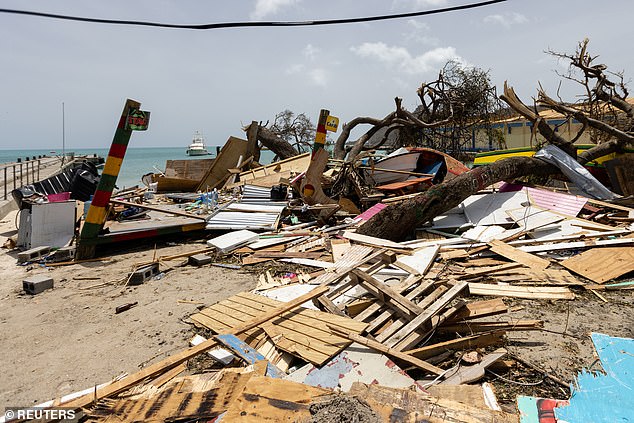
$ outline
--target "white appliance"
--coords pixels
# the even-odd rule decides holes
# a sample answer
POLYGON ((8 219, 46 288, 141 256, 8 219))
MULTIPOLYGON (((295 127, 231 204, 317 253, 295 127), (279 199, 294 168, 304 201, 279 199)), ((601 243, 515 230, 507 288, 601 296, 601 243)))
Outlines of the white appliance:
POLYGON ((44 246, 48 246, 52 248, 60 248, 66 246, 70 242, 74 235, 76 218, 76 200, 53 202, 30 205, 30 208, 25 208, 20 211, 20 220, 18 234, 17 246, 21 248, 28 249, 44 246))

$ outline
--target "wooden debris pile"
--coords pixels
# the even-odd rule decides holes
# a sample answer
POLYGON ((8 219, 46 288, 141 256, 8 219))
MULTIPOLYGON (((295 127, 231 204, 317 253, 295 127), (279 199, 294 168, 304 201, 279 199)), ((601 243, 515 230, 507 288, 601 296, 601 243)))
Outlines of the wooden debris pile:
MULTIPOLYGON (((356 233, 373 211, 334 226, 318 226, 317 221, 296 224, 259 234, 242 228, 210 239, 205 253, 214 253, 213 265, 227 259, 261 271, 257 287, 201 309, 190 318, 208 337, 192 339, 192 347, 63 405, 88 408, 91 419, 164 421, 169 418, 234 420, 238 419, 312 421, 324 410, 366 413, 367 421, 386 421, 395 417, 415 420, 423 415, 430 421, 487 421, 518 421, 518 416, 501 411, 490 385, 468 385, 482 380, 489 369, 521 364, 531 367, 504 349, 507 332, 542 330, 544 321, 508 318, 512 298, 547 301, 572 300, 579 290, 590 290, 601 298, 600 290, 631 288, 632 282, 610 282, 634 270, 632 226, 617 213, 633 216, 634 209, 556 193, 556 202, 546 190, 524 189, 519 191, 487 193, 467 200, 457 209, 437 219, 417 234, 419 239, 398 243, 356 233), (187 371, 185 363, 205 352, 216 364, 204 375, 177 376, 187 371)), ((208 266, 209 261, 198 261, 198 266, 208 266)), ((567 384, 551 377, 559 386, 567 384)))

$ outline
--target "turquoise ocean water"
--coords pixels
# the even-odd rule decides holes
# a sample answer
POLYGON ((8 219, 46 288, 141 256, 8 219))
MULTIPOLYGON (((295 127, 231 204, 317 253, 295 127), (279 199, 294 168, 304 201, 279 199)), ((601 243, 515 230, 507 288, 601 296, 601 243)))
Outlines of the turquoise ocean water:
MULTIPOLYGON (((186 159, 193 160, 207 158, 215 158, 216 146, 208 146, 208 151, 213 154, 205 156, 190 157, 186 155, 186 147, 135 148, 128 148, 117 180, 117 184, 118 188, 129 187, 136 185, 142 185, 141 178, 144 174, 154 172, 158 169, 164 172, 166 160, 173 160, 186 159)), ((61 151, 55 151, 53 154, 50 149, 31 150, 26 149, 24 150, 0 150, 0 164, 14 162, 20 157, 23 161, 28 157, 36 157, 42 155, 46 155, 50 156, 61 155, 61 151)), ((79 149, 67 150, 66 153, 73 152, 77 155, 98 155, 106 159, 109 149, 105 148, 103 149, 79 149)), ((261 152, 261 158, 260 162, 263 164, 270 163, 274 155, 270 151, 266 150, 261 152)))

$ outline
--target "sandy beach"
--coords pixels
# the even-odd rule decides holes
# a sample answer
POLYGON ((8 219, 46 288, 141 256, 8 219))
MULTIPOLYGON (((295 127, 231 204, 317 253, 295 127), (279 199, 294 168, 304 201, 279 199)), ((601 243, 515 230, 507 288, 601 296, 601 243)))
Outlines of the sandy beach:
MULTIPOLYGON (((32 405, 105 382, 125 372, 130 373, 186 347, 192 334, 188 318, 201 305, 214 303, 237 292, 253 289, 256 279, 254 275, 217 267, 198 268, 187 266, 166 272, 160 280, 153 279, 142 285, 126 288, 122 287, 121 281, 136 263, 150 260, 156 252, 150 247, 105 257, 99 261, 47 268, 34 265, 22 267, 16 265, 17 252, 0 252, 0 344, 3 348, 3 358, 0 362, 0 403, 6 405, 32 405), (34 274, 46 274, 54 279, 55 288, 33 296, 23 293, 22 279, 34 274), (139 303, 126 312, 115 314, 115 307, 134 302, 139 303)), ((156 255, 173 255, 202 248, 201 244, 157 245, 156 255)), ((0 221, 0 244, 15 233, 15 214, 14 210, 0 221)), ((176 266, 184 260, 171 262, 176 266)))

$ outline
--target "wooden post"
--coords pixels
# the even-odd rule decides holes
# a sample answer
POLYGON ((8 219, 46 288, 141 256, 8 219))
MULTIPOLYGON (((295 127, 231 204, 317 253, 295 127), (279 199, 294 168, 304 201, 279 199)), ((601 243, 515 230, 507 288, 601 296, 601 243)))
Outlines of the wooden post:
POLYGON ((254 121, 253 120, 247 132, 247 138, 248 142, 245 157, 247 159, 252 156, 254 161, 259 163, 260 157, 260 151, 257 147, 257 138, 259 126, 258 122, 254 121))
POLYGON ((76 257, 77 260, 86 259, 94 257, 95 251, 95 245, 85 241, 97 238, 106 221, 107 209, 125 154, 128 145, 132 130, 126 127, 126 120, 131 109, 139 109, 141 104, 133 100, 128 99, 125 104, 105 163, 99 183, 95 192, 82 229, 78 242, 76 257))

